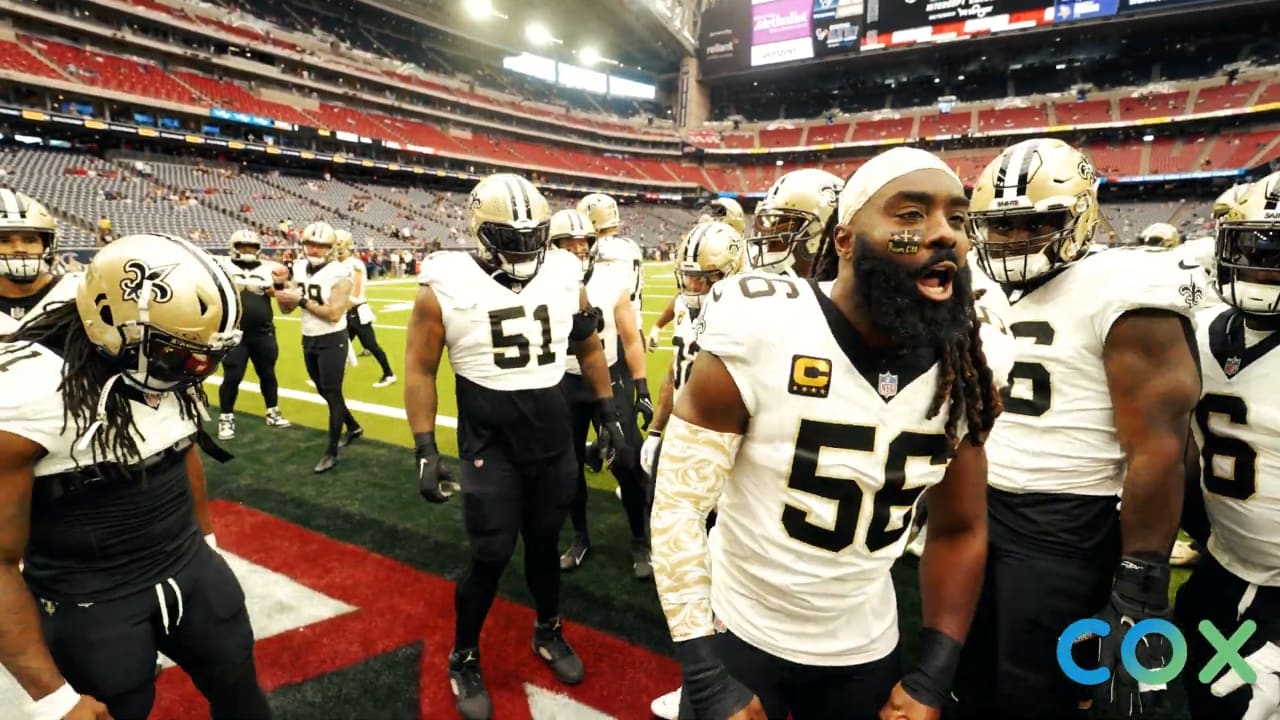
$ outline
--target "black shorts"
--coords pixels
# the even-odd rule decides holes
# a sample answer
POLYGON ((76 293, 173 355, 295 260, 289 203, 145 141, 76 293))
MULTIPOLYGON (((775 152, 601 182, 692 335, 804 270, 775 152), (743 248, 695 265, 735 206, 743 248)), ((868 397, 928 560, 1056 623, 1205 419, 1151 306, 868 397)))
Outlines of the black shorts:
POLYGON ((557 536, 576 492, 576 457, 568 446, 561 454, 548 460, 514 464, 502 454, 493 451, 460 463, 464 522, 473 554, 481 561, 503 561, 510 556, 519 533, 557 536))
POLYGON ((1176 598, 1174 618, 1187 643, 1187 662, 1180 676, 1186 692, 1191 720, 1218 720, 1243 717, 1253 692, 1247 685, 1223 698, 1214 697, 1210 691, 1211 683, 1221 676, 1222 671, 1207 684, 1199 683, 1198 676, 1200 671, 1218 652, 1198 629, 1200 623, 1207 619, 1228 639, 1245 620, 1254 620, 1263 630, 1254 634, 1240 650, 1240 655, 1246 657, 1260 647, 1264 637, 1273 636, 1280 621, 1280 587, 1259 587, 1249 607, 1241 618, 1237 608, 1249 584, 1223 567, 1207 552, 1202 554, 1199 562, 1190 579, 1180 587, 1176 598))
POLYGON ((316 384, 318 392, 341 391, 348 355, 348 346, 349 340, 346 329, 318 336, 303 336, 303 344, 304 360, 309 377, 316 384))
POLYGON ((115 600, 91 604, 51 603, 37 597, 44 637, 59 671, 78 692, 92 696, 105 703, 115 719, 146 718, 154 702, 157 651, 164 653, 192 676, 198 686, 213 687, 224 685, 224 678, 238 676, 242 668, 252 668, 254 639, 240 584, 223 558, 204 544, 190 562, 171 577, 159 579, 156 585, 115 600), (157 587, 165 599, 165 610, 162 614, 157 587))
MULTIPOLYGON (((716 651, 729 673, 759 697, 770 720, 786 720, 789 714, 793 720, 877 720, 881 709, 902 674, 898 648, 882 659, 860 665, 837 667, 807 666, 778 658, 747 643, 729 631, 715 635, 716 651)), ((679 718, 690 720, 695 716, 687 695, 682 695, 679 718)))

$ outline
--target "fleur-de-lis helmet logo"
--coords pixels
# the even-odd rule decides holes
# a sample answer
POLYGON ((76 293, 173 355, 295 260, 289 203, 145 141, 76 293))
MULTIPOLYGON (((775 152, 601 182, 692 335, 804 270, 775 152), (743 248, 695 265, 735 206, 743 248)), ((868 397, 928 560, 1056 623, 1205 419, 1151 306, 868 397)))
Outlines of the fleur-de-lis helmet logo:
POLYGON ((123 300, 129 302, 140 303, 143 288, 149 280, 151 299, 158 303, 168 302, 173 296, 172 289, 164 280, 177 264, 164 265, 151 268, 144 261, 137 259, 131 259, 122 266, 127 276, 119 281, 123 300))

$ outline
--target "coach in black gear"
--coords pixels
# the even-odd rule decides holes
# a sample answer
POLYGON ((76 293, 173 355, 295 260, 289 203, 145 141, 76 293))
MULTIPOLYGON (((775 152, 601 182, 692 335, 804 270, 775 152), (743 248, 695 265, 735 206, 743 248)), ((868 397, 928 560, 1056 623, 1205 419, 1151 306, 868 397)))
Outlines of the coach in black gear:
POLYGON ((278 406, 278 383, 275 368, 279 353, 270 298, 274 295, 271 265, 261 259, 261 239, 252 230, 239 230, 230 237, 230 256, 219 259, 239 290, 243 310, 240 328, 243 334, 241 343, 229 352, 222 365, 223 376, 219 391, 219 405, 221 413, 219 420, 218 439, 229 440, 235 438, 235 420, 234 409, 240 387, 250 360, 259 379, 260 390, 266 406, 265 419, 268 427, 288 428, 292 424, 282 416, 278 406))
POLYGON ((255 675, 253 634, 240 585, 214 546, 198 444, 226 459, 201 430, 205 401, 200 384, 239 340, 240 298, 230 278, 208 254, 178 237, 140 234, 120 239, 97 252, 75 297, 0 341, 0 372, 6 387, 0 400, 0 662, 35 701, 25 710, 29 717, 86 720, 146 718, 154 704, 157 651, 175 660, 209 701, 213 720, 261 720, 271 713, 255 675))

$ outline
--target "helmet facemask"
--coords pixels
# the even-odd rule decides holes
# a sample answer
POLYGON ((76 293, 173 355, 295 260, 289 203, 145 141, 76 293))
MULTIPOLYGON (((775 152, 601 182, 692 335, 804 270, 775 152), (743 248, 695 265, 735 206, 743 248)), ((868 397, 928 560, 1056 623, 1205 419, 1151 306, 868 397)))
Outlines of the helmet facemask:
POLYGON ((247 266, 253 266, 261 263, 261 243, 255 243, 242 241, 235 243, 232 247, 232 261, 238 265, 247 266))
POLYGON ((576 256, 581 263, 584 277, 590 273, 599 255, 595 236, 579 236, 567 235, 550 240, 553 245, 576 256), (576 240, 585 241, 585 254, 581 255, 565 247, 562 243, 576 240))
MULTIPOLYGON (((971 213, 969 219, 970 229, 980 264, 985 272, 999 283, 1019 284, 1028 282, 1083 256, 1088 244, 1081 241, 1083 212, 1073 213, 1064 208, 1045 211, 1028 209, 994 213, 971 213)), ((1086 201, 1082 197, 1077 206, 1086 201)))
POLYGON ((1219 226, 1215 250, 1214 286, 1223 301, 1247 313, 1259 315, 1280 315, 1280 224, 1263 222, 1230 222, 1219 226))
POLYGON ((549 223, 544 221, 530 227, 520 228, 509 225, 487 222, 481 224, 475 232, 484 252, 491 260, 496 261, 501 271, 516 280, 526 281, 534 277, 540 268, 545 256, 548 243, 549 223))
POLYGON ((53 234, 34 230, 16 230, 9 233, 10 237, 15 236, 33 236, 39 239, 42 246, 41 252, 37 254, 27 252, 13 253, 0 253, 0 277, 4 277, 12 282, 23 285, 33 283, 43 274, 51 271, 55 264, 53 234))
POLYGON ((701 301, 709 292, 712 285, 724 278, 724 273, 719 270, 706 271, 698 269, 685 269, 677 268, 675 273, 677 289, 686 306, 691 310, 698 311, 701 307, 701 301))
POLYGON ((784 208, 759 210, 754 217, 753 235, 747 247, 751 268, 779 273, 791 268, 801 247, 805 245, 822 231, 818 216, 799 210, 784 208), (777 249, 777 245, 782 245, 783 249, 777 249))

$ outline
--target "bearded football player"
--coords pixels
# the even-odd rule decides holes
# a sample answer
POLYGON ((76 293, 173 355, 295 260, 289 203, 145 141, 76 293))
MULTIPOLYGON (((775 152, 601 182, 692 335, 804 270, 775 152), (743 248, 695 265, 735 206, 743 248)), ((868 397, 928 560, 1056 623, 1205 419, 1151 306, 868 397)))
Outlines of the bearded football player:
POLYGON ((682 718, 937 718, 951 683, 981 585, 986 539, 984 436, 994 424, 1000 401, 983 358, 969 279, 964 185, 942 160, 925 151, 898 147, 863 164, 840 193, 834 251, 839 257, 839 274, 831 288, 770 274, 745 273, 716 284, 701 312, 698 355, 662 438, 652 521, 655 579, 684 676, 682 718), (924 618, 919 665, 902 675, 891 565, 903 552, 914 508, 926 488, 930 493, 931 530, 920 570, 924 618), (719 514, 709 542, 704 520, 714 506, 719 514))
POLYGON ((223 376, 219 391, 220 414, 218 428, 218 440, 234 439, 236 431, 234 410, 241 384, 248 366, 252 362, 266 407, 265 420, 268 427, 287 428, 292 425, 282 414, 278 406, 278 382, 275 370, 280 350, 276 337, 271 299, 274 295, 273 268, 280 266, 264 260, 261 255, 262 241, 253 230, 239 230, 232 234, 230 241, 230 255, 219 259, 239 291, 243 310, 240 326, 243 335, 240 343, 228 353, 222 364, 223 376))
POLYGON ((620 453, 627 451, 598 329, 601 319, 582 286, 582 265, 574 255, 548 246, 550 211, 546 199, 526 178, 510 174, 496 174, 483 179, 471 193, 470 228, 479 252, 436 252, 424 261, 406 345, 405 408, 415 443, 420 494, 429 502, 442 503, 460 489, 470 558, 455 595, 455 639, 447 668, 458 712, 467 720, 489 718, 493 711, 480 670, 479 641, 482 627, 518 538, 523 538, 525 576, 537 609, 531 648, 561 682, 573 685, 584 680, 583 664, 564 636, 559 613, 560 580, 558 536, 577 488, 569 406, 560 386, 568 352, 577 355, 582 375, 594 394, 603 429, 620 453), (436 378, 445 347, 456 376, 460 477, 457 482, 443 469, 435 437, 438 396, 436 378))
POLYGON ((1200 682, 1195 672, 1183 671, 1183 681, 1192 720, 1231 718, 1274 720, 1280 717, 1280 541, 1280 404, 1273 389, 1280 367, 1280 243, 1280 176, 1278 172, 1252 185, 1218 223, 1214 281, 1224 304, 1207 308, 1197 315, 1197 340, 1204 387, 1193 417, 1194 441, 1187 460, 1189 494, 1185 527, 1206 549, 1190 579, 1178 591, 1175 615, 1187 641, 1187 669, 1205 667, 1219 652, 1198 629, 1204 620, 1225 631, 1253 621, 1258 629, 1239 651, 1255 674, 1248 682, 1237 668, 1230 666, 1212 682, 1200 682))
POLYGON ((44 206, 27 195, 7 189, 0 189, 0 335, 13 332, 23 325, 32 321, 52 305, 73 299, 81 277, 80 273, 54 275, 58 254, 57 223, 44 206))
MULTIPOLYGON (((1095 704, 1136 716, 1158 701, 1159 688, 1140 687, 1120 660, 1127 629, 1142 619, 1168 617, 1169 555, 1179 524, 1188 423, 1200 389, 1189 316, 1204 294, 1197 265, 1183 265, 1180 254, 1143 246, 1088 254, 1099 216, 1096 173, 1090 161, 1076 149, 1056 139, 1031 139, 1008 148, 981 173, 973 191, 969 220, 982 266, 1006 290, 1010 305, 1007 320, 1016 342, 1009 386, 1003 390, 1005 412, 986 444, 990 468, 990 544, 983 594, 957 682, 958 718, 1071 718, 1090 691, 1066 678, 1058 662, 1058 638, 1072 622, 1094 615, 1112 628, 1108 636, 1080 638, 1074 656, 1087 667, 1106 666, 1111 678, 1094 689, 1095 704)), ((1137 657, 1149 668, 1168 663, 1171 648, 1163 637, 1149 634, 1137 644, 1137 657)))
POLYGON ((188 673, 209 703, 214 720, 270 718, 270 710, 255 675, 253 634, 240 584, 216 551, 198 446, 225 460, 200 427, 207 416, 200 386, 239 339, 240 306, 234 284, 211 256, 182 239, 163 235, 137 235, 118 239, 95 254, 73 301, 51 309, 0 343, 0 373, 6 385, 0 396, 0 617, 0 661, 32 698, 31 718, 146 718, 154 704, 157 651, 166 654, 188 673))

